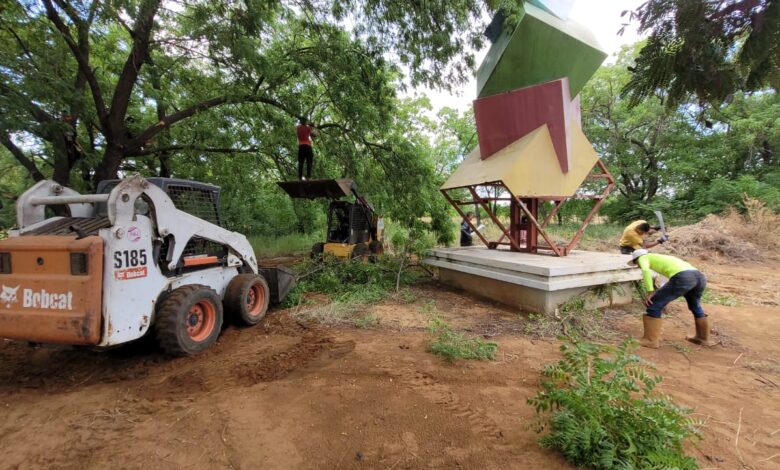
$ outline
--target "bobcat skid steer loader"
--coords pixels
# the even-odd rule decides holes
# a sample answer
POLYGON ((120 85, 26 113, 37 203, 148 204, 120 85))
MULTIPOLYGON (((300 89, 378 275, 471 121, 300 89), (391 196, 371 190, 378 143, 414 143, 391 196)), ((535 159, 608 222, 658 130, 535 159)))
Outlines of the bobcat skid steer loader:
POLYGON ((10 232, 8 239, 0 241, 0 337, 39 343, 78 345, 103 348, 130 342, 151 333, 164 351, 174 355, 189 355, 201 351, 216 341, 223 323, 223 315, 246 325, 254 325, 263 320, 271 300, 281 301, 293 283, 289 271, 266 269, 261 276, 251 245, 244 236, 219 227, 219 187, 189 181, 133 176, 122 180, 101 182, 95 195, 81 195, 52 181, 41 181, 25 192, 17 201, 18 229, 10 232), (68 216, 47 216, 54 211, 68 216), (267 277, 275 284, 269 288, 267 277))

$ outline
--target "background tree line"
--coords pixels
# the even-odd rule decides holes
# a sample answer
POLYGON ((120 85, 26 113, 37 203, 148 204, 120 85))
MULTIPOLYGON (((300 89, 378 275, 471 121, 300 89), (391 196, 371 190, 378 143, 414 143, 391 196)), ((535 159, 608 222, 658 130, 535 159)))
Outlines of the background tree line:
MULTIPOLYGON (((131 172, 196 179, 222 185, 225 216, 229 227, 249 233, 275 235, 320 227, 323 221, 322 203, 292 202, 274 186, 277 181, 295 177, 295 121, 304 115, 320 126, 315 171, 319 177, 354 177, 381 212, 406 226, 434 231, 442 242, 452 238, 451 212, 437 188, 475 143, 472 115, 445 108, 432 117, 427 99, 400 98, 398 91, 422 84, 436 88, 455 87, 474 72, 474 51, 484 46, 482 36, 487 12, 503 11, 511 22, 520 0, 458 0, 438 3, 407 0, 332 0, 223 2, 215 0, 17 0, 0 6, 0 196, 2 224, 12 226, 13 199, 34 181, 47 178, 90 192, 98 181, 131 172)), ((697 217, 738 201, 743 191, 778 204, 777 108, 779 9, 776 0, 649 0, 626 18, 651 34, 646 43, 623 52, 615 65, 603 68, 583 92, 583 123, 587 133, 618 179, 619 189, 603 211, 615 220, 633 217, 649 206, 673 209, 678 216, 697 217)))

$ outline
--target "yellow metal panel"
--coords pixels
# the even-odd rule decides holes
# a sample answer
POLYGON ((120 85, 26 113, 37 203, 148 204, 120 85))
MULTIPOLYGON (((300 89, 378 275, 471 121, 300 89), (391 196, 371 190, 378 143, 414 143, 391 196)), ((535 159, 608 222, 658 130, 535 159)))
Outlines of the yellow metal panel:
POLYGON ((562 173, 547 126, 544 125, 514 142, 487 159, 480 160, 478 148, 473 151, 442 187, 442 189, 449 189, 501 180, 514 196, 527 197, 569 197, 574 195, 596 163, 598 158, 592 146, 579 127, 575 125, 570 126, 572 137, 572 151, 571 165, 568 173, 562 173))
POLYGON ((553 152, 553 157, 555 158, 554 150, 547 126, 543 125, 493 155, 489 159, 481 160, 478 146, 472 151, 440 189, 449 189, 498 181, 504 181, 511 178, 520 157, 527 153, 534 154, 545 151, 544 147, 549 146, 549 150, 553 152))
POLYGON ((347 244, 333 243, 326 243, 323 249, 324 253, 327 253, 337 257, 346 258, 350 257, 354 245, 347 244))

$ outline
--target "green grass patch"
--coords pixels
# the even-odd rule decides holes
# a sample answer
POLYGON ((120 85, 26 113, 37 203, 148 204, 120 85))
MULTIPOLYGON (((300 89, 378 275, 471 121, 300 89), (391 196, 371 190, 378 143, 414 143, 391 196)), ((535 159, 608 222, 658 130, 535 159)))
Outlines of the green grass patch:
POLYGON ((423 276, 419 271, 409 269, 407 264, 401 265, 401 258, 392 256, 382 256, 374 263, 357 260, 343 260, 328 256, 320 261, 308 260, 294 267, 297 273, 298 281, 282 304, 282 308, 300 307, 295 314, 305 319, 331 325, 346 324, 365 328, 377 325, 366 312, 367 306, 381 301, 396 293, 396 284, 400 279, 399 286, 404 287, 414 283, 423 276), (307 294, 319 293, 327 296, 330 302, 320 305, 312 305, 307 300, 307 294))
POLYGON ((248 239, 254 250, 257 258, 264 258, 304 253, 309 253, 313 244, 318 241, 322 241, 323 234, 319 233, 314 233, 310 234, 291 234, 279 237, 253 236, 249 236, 248 239))
POLYGON ((708 288, 706 288, 702 296, 701 302, 705 304, 717 305, 721 305, 725 306, 734 307, 738 305, 737 299, 733 296, 726 294, 720 294, 708 288))
POLYGON ((699 468, 696 460, 683 452, 683 440, 699 435, 700 423, 688 417, 690 410, 676 405, 668 397, 655 392, 655 387, 663 379, 650 374, 654 367, 634 354, 638 344, 631 338, 616 347, 585 342, 564 344, 561 348, 564 357, 556 364, 547 364, 542 371, 542 391, 527 401, 540 416, 534 430, 547 433, 540 439, 540 446, 560 451, 566 459, 575 466, 597 469, 675 469, 686 470, 699 468))
POLYGON ((381 321, 379 317, 372 313, 367 314, 354 320, 354 327, 361 329, 367 329, 377 327, 380 325, 381 321))
MULTIPOLYGON (((617 251, 620 239, 625 226, 617 224, 599 224, 591 223, 586 229, 576 248, 583 250, 606 251, 617 251)), ((552 222, 547 228, 548 234, 557 240, 564 241, 570 241, 580 226, 580 222, 568 222, 558 225, 552 222)))
POLYGON ((453 362, 458 359, 489 360, 494 360, 498 347, 497 343, 484 341, 478 338, 466 338, 463 334, 453 331, 448 324, 438 319, 434 319, 429 326, 429 331, 436 336, 428 345, 428 351, 434 354, 443 356, 448 361, 453 362))

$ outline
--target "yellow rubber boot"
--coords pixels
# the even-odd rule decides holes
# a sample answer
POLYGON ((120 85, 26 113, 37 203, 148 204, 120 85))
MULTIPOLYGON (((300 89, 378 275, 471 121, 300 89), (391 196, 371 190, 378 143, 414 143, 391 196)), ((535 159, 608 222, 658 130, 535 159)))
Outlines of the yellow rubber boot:
POLYGON ((708 318, 707 316, 699 318, 695 318, 695 328, 696 332, 694 336, 686 336, 686 340, 699 345, 708 346, 712 346, 714 343, 710 341, 709 336, 710 332, 710 328, 708 318))
POLYGON ((662 326, 662 319, 649 316, 650 315, 643 315, 644 336, 639 339, 640 346, 656 349, 660 348, 660 338, 662 326))

